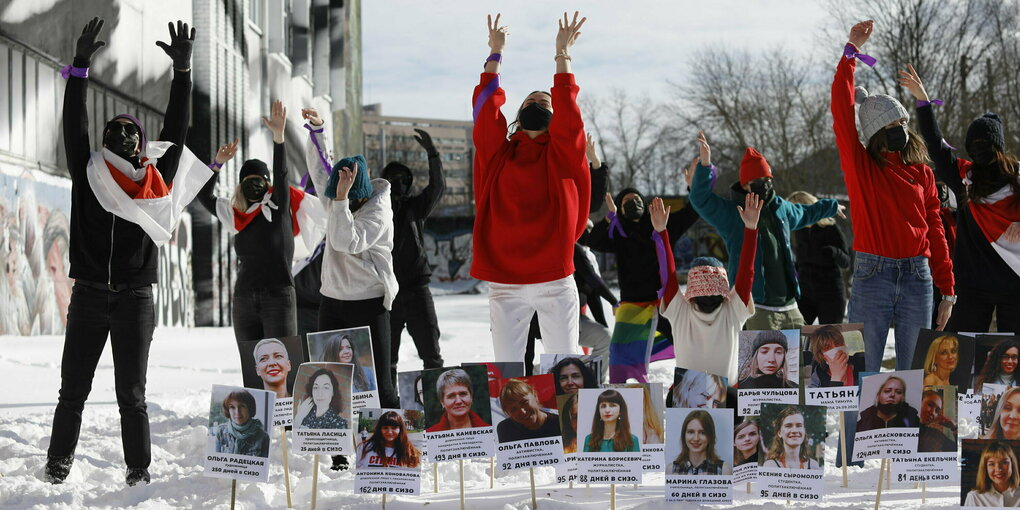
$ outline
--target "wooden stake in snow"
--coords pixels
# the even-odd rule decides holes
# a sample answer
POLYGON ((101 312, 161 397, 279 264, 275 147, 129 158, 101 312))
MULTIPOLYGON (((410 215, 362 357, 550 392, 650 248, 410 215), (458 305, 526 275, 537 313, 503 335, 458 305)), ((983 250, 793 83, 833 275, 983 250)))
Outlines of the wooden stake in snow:
POLYGON ((532 510, 537 509, 536 487, 535 485, 534 468, 529 468, 530 474, 531 497, 532 499, 532 510))
POLYGON ((611 495, 610 493, 611 499, 610 497, 611 506, 610 510, 616 510, 616 488, 615 484, 611 484, 611 495))
POLYGON ((432 463, 433 467, 433 471, 434 489, 434 493, 438 493, 438 465, 437 461, 432 463))
POLYGON ((460 498, 460 509, 465 510, 465 500, 464 477, 464 462, 462 458, 459 462, 459 476, 460 498))
POLYGON ((889 462, 888 459, 882 459, 880 469, 878 480, 878 485, 876 493, 875 510, 879 510, 880 501, 884 476, 885 471, 889 462))
POLYGON ((921 486, 922 492, 922 504, 926 504, 926 482, 922 482, 921 486))
POLYGON ((841 451, 842 469, 842 488, 848 488, 848 475, 847 454, 845 420, 845 412, 839 412, 839 431, 841 451))
POLYGON ((382 498, 382 509, 385 510, 387 501, 387 497, 386 493, 383 493, 382 498))
POLYGON ((290 483, 289 470, 286 429, 285 427, 280 427, 279 430, 280 430, 282 450, 286 493, 287 503, 287 508, 293 508, 291 487, 290 483))
POLYGON ((231 497, 230 506, 231 510, 234 510, 235 506, 236 496, 237 480, 232 478, 231 483, 231 497))
POLYGON ((494 457, 490 457, 490 489, 494 488, 494 474, 495 466, 494 457))
POLYGON ((317 494, 317 483, 319 467, 319 455, 315 455, 313 467, 312 482, 311 494, 312 498, 311 503, 311 510, 316 510, 317 494))

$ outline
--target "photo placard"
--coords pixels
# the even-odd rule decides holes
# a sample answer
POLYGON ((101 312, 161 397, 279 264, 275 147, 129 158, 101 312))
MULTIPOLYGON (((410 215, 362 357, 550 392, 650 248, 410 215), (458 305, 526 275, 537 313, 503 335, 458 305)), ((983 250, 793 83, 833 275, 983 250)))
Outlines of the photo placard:
POLYGON ((291 426, 293 417, 293 388, 297 373, 297 366, 309 360, 305 345, 300 336, 270 338, 254 341, 237 342, 241 362, 242 376, 244 387, 272 391, 276 396, 272 423, 273 427, 291 426))
POLYGON ((613 389, 580 389, 579 397, 578 437, 583 438, 578 445, 579 450, 576 459, 580 483, 605 484, 640 483, 642 472, 641 438, 643 434, 643 415, 644 399, 643 390, 634 388, 613 389))
POLYGON ((742 416, 758 416, 759 406, 764 403, 776 403, 797 404, 799 400, 799 354, 800 334, 799 330, 784 330, 780 331, 741 331, 739 340, 740 360, 739 380, 737 386, 738 414, 742 416))
POLYGON ((422 456, 420 446, 424 441, 424 412, 415 410, 362 408, 358 413, 359 442, 356 446, 355 492, 369 494, 389 494, 420 495, 420 487, 422 456))
POLYGON ((299 366, 294 390, 294 418, 293 423, 294 449, 301 454, 316 454, 349 455, 354 453, 353 417, 351 399, 353 364, 321 362, 308 362, 299 366))
POLYGON ((802 361, 801 365, 805 375, 802 382, 806 405, 823 405, 831 410, 848 411, 856 411, 858 406, 860 379, 865 368, 865 347, 863 337, 863 324, 812 325, 801 327, 802 361))
POLYGON ((862 377, 860 411, 856 430, 853 461, 861 461, 869 459, 905 459, 914 455, 917 451, 920 420, 918 410, 921 404, 923 371, 919 370, 908 370, 904 371, 886 372, 862 377))
POLYGON ((666 465, 665 490, 665 501, 701 503, 732 503, 733 463, 733 427, 734 413, 732 409, 701 409, 671 408, 666 411, 667 429, 665 448, 665 458, 671 460, 666 465))
MULTIPOLYGON (((380 404, 377 380, 377 371, 374 365, 373 350, 370 327, 361 327, 310 333, 306 334, 310 362, 332 362, 352 365, 352 408, 356 410, 367 407, 378 408, 380 404)), ((382 370, 390 370, 387 366, 382 370)))
POLYGON ((268 482, 269 472, 269 449, 271 441, 271 425, 275 394, 269 391, 222 385, 212 385, 209 421, 204 463, 204 476, 258 482, 268 482))
POLYGON ((429 454, 433 462, 442 462, 463 459, 489 457, 494 456, 496 439, 491 419, 488 376, 485 366, 467 366, 430 369, 422 372, 425 409, 426 441, 429 454))
POLYGON ((821 501, 823 494, 825 420, 826 408, 819 406, 775 404, 762 404, 759 422, 766 447, 760 457, 756 485, 760 497, 801 501, 821 501))

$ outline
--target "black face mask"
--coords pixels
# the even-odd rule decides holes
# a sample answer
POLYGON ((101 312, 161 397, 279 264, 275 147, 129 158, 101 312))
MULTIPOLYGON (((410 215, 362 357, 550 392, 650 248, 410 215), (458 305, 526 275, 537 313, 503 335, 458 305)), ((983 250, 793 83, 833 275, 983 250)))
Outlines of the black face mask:
POLYGON ((774 186, 771 179, 764 179, 762 180, 757 180, 749 183, 750 191, 755 194, 761 199, 763 203, 769 203, 775 195, 774 186))
POLYGON ((242 194, 247 201, 254 203, 261 202, 268 190, 268 185, 264 179, 260 178, 250 178, 243 181, 242 180, 241 187, 242 194))
POLYGON ((997 159, 996 152, 992 144, 984 140, 976 140, 967 144, 967 151, 973 163, 979 166, 991 166, 997 159))
POLYGON ((532 103, 521 110, 518 117, 520 128, 527 130, 533 130, 538 131, 547 129, 552 116, 552 111, 542 107, 537 103, 532 103))
POLYGON ((692 299, 698 310, 704 313, 711 313, 721 306, 724 301, 724 297, 720 295, 712 295, 710 296, 699 296, 692 298, 692 299))
POLYGON ((897 152, 906 148, 909 137, 906 127, 907 126, 900 125, 893 127, 888 127, 884 129, 886 140, 886 147, 888 151, 897 152))
POLYGON ((141 134, 139 128, 132 123, 125 124, 114 120, 107 123, 104 132, 103 145, 113 153, 122 158, 132 163, 135 167, 139 166, 136 149, 140 144, 141 134))
POLYGON ((636 197, 623 204, 623 215, 625 219, 632 221, 638 221, 643 215, 645 211, 645 207, 641 198, 640 197, 636 197))
POLYGON ((390 182, 391 188, 391 194, 397 197, 402 197, 406 195, 410 192, 413 181, 413 177, 401 172, 386 177, 386 180, 390 182))

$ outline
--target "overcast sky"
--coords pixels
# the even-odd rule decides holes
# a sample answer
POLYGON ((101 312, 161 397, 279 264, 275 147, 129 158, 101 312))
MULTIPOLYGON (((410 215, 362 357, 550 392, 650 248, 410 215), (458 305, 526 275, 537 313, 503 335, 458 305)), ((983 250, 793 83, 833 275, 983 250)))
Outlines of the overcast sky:
MULTIPOLYGON (((503 58, 502 83, 508 94, 507 105, 517 105, 526 94, 535 89, 548 89, 552 83, 558 15, 578 8, 588 20, 571 52, 573 68, 582 94, 607 95, 615 87, 665 100, 668 81, 683 82, 688 55, 705 45, 720 44, 743 49, 784 47, 792 53, 808 52, 818 39, 818 28, 826 16, 821 0, 591 0, 587 1, 537 0, 497 1, 469 0, 366 0, 362 2, 364 104, 382 103, 384 115, 471 120, 470 97, 488 52, 485 14, 499 12, 510 33, 503 58)), ((832 43, 837 52, 843 41, 832 43)))

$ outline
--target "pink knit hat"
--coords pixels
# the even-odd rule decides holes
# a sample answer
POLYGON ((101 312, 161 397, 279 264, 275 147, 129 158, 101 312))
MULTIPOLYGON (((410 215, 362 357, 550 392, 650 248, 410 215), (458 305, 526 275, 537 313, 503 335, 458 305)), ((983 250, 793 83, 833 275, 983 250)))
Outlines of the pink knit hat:
POLYGON ((713 265, 700 265, 691 268, 688 274, 687 288, 685 293, 685 297, 688 301, 696 297, 717 295, 724 296, 728 295, 730 289, 728 283, 727 272, 725 268, 713 265))

